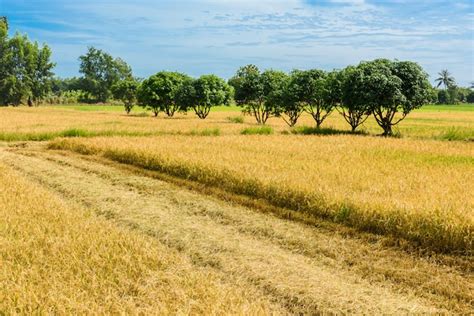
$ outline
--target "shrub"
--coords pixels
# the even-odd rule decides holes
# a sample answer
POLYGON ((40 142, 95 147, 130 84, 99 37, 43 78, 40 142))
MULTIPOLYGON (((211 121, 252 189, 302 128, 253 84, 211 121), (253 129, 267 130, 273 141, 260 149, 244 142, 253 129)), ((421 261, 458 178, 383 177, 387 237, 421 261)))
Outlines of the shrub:
POLYGON ((331 128, 322 128, 303 126, 301 127, 297 127, 291 130, 292 134, 313 135, 333 135, 348 134, 352 134, 365 135, 366 133, 367 132, 359 131, 355 131, 339 130, 331 128))
POLYGON ((261 126, 257 127, 252 127, 243 129, 241 132, 242 135, 269 135, 274 133, 274 131, 272 127, 268 126, 261 126))
POLYGON ((228 117, 227 120, 232 123, 236 123, 240 124, 244 123, 244 117, 242 116, 236 116, 234 117, 228 117))
POLYGON ((456 141, 474 141, 474 132, 468 130, 464 130, 457 128, 453 127, 448 130, 444 132, 443 132, 437 137, 439 140, 456 141))
POLYGON ((205 128, 207 129, 199 130, 192 130, 189 134, 193 136, 218 136, 222 133, 221 132, 219 128, 205 128))

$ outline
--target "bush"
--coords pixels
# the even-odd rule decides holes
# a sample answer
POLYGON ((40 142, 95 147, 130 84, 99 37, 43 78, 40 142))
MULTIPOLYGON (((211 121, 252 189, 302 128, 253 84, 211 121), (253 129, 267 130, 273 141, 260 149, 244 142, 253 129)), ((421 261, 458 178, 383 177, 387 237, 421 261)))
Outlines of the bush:
POLYGON ((240 124, 244 123, 244 117, 242 116, 236 116, 234 117, 228 117, 227 120, 232 123, 236 123, 240 124))
POLYGON ((440 140, 455 141, 474 141, 474 132, 453 127, 446 131, 441 133, 437 138, 440 140))
POLYGON ((467 95, 466 100, 469 103, 474 103, 474 91, 472 91, 467 95))
POLYGON ((241 132, 242 135, 269 135, 274 133, 274 131, 272 127, 268 126, 261 126, 257 127, 252 127, 243 129, 241 132))
POLYGON ((362 135, 366 134, 366 132, 360 131, 355 131, 339 130, 331 128, 319 128, 313 127, 303 126, 301 127, 297 127, 291 130, 292 134, 313 135, 330 135, 351 134, 355 134, 362 135))
POLYGON ((207 129, 199 130, 192 130, 190 133, 190 135, 195 136, 219 136, 221 133, 219 128, 205 128, 207 129))
POLYGON ((62 132, 61 132, 60 136, 65 137, 87 137, 91 134, 87 131, 82 129, 78 129, 72 128, 74 129, 69 129, 62 132))

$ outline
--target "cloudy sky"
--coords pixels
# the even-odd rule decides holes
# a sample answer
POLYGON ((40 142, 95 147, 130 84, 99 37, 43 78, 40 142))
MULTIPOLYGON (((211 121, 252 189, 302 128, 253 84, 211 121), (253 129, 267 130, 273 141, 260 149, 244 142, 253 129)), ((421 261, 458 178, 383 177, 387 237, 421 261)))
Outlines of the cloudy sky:
POLYGON ((196 76, 207 73, 214 73, 229 79, 239 66, 252 63, 262 68, 274 68, 283 70, 317 68, 329 70, 380 57, 417 61, 425 68, 433 80, 439 71, 446 68, 453 74, 460 85, 466 85, 474 79, 474 1, 470 0, 293 0, 115 0, 0 0, 0 15, 8 16, 12 32, 19 31, 40 42, 45 42, 53 48, 56 73, 61 76, 78 75, 78 56, 84 53, 88 46, 96 46, 124 59, 130 64, 137 76, 146 77, 160 70, 177 70, 196 76))

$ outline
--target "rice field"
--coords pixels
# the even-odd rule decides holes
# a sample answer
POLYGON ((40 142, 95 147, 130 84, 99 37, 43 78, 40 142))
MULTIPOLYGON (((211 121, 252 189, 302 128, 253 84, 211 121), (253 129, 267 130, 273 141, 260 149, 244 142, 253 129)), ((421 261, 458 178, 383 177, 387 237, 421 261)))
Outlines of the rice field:
MULTIPOLYGON (((130 115, 125 115, 121 106, 101 106, 80 105, 76 106, 54 106, 34 108, 0 108, 0 141, 45 141, 60 137, 130 136, 156 136, 174 134, 195 135, 204 134, 235 135, 240 134, 246 129, 256 127, 255 120, 251 117, 241 115, 239 108, 235 107, 219 107, 211 112, 207 120, 199 120, 193 113, 179 114, 172 118, 168 118, 161 115, 157 118, 139 108, 130 115)), ((394 129, 403 138, 448 140, 474 140, 474 117, 473 104, 463 106, 430 106, 413 112, 394 129)), ((303 115, 294 130, 290 129, 281 118, 269 118, 268 125, 276 134, 289 133, 302 127, 311 127, 315 125, 313 119, 308 115, 303 115)), ((333 112, 323 124, 323 127, 332 129, 332 133, 345 132, 349 131, 348 125, 337 112, 333 112)), ((371 117, 361 128, 362 132, 374 135, 380 134, 381 130, 371 117)))
POLYGON ((474 176, 474 106, 428 106, 412 113, 398 126, 399 137, 382 138, 374 121, 369 119, 358 134, 352 134, 337 113, 331 114, 320 130, 315 130, 312 118, 304 115, 295 128, 288 128, 280 118, 271 118, 266 126, 257 126, 251 117, 242 115, 236 107, 216 108, 205 121, 190 113, 172 118, 154 117, 138 108, 128 116, 117 106, 77 106, 0 108, 0 290, 0 314, 48 313, 67 314, 145 314, 252 315, 361 313, 366 314, 469 314, 473 309, 474 192, 471 188, 474 176))
POLYGON ((425 247, 447 251, 471 252, 474 233, 474 191, 466 190, 474 177, 474 147, 471 143, 390 139, 359 136, 345 136, 246 135, 213 137, 167 136, 152 138, 132 138, 118 137, 83 139, 62 139, 51 143, 50 148, 70 150, 85 154, 100 155, 119 162, 126 163, 223 188, 236 193, 264 199, 275 205, 326 218, 365 230, 378 233, 388 233, 421 243, 425 247))
POLYGON ((213 272, 206 269, 196 269, 187 258, 150 237, 118 227, 86 210, 74 208, 38 185, 25 179, 2 163, 0 167, 0 282, 0 310, 2 314, 121 314, 198 314, 203 315, 229 313, 233 314, 264 313, 271 305, 254 293, 247 293, 237 286, 223 283, 213 272))

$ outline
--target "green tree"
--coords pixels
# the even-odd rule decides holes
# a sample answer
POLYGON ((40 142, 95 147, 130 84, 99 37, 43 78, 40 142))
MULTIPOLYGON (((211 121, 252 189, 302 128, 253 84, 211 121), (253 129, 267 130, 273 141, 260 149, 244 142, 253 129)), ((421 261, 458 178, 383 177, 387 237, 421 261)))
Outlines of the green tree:
POLYGON ((456 87, 457 93, 457 100, 461 102, 467 102, 467 96, 470 94, 471 90, 470 88, 462 87, 456 87))
POLYGON ((262 73, 260 71, 255 65, 247 65, 239 69, 234 77, 229 80, 229 84, 235 89, 235 100, 238 105, 242 107, 244 113, 254 116, 258 124, 265 124, 269 117, 276 112, 275 105, 273 102, 267 102, 271 97, 271 92, 275 90, 275 86, 279 85, 280 73, 272 70, 268 70, 262 73))
POLYGON ((4 54, 2 60, 3 75, 1 79, 0 89, 2 90, 0 94, 1 102, 4 105, 10 105, 17 106, 21 103, 23 99, 30 97, 31 87, 31 77, 29 72, 33 67, 33 58, 32 60, 33 49, 32 45, 24 35, 16 34, 13 38, 7 39, 4 54))
POLYGON ((46 45, 40 48, 35 42, 33 68, 30 73, 31 77, 31 97, 33 101, 38 105, 51 91, 52 85, 52 79, 54 74, 52 70, 56 65, 50 61, 51 55, 52 53, 49 47, 46 45))
POLYGON ((184 84, 191 79, 183 73, 162 71, 143 81, 138 92, 138 101, 141 106, 151 109, 156 117, 160 111, 166 112, 167 116, 171 117, 178 111, 184 111, 177 100, 178 92, 184 84))
POLYGON ((275 115, 281 117, 289 127, 293 127, 297 122, 300 117, 304 111, 304 108, 302 104, 299 99, 299 88, 298 84, 295 79, 294 72, 289 75, 289 76, 283 73, 279 73, 279 84, 276 88, 271 95, 270 100, 275 106, 275 115))
POLYGON ((120 100, 124 103, 124 107, 127 114, 130 113, 137 99, 137 93, 139 84, 136 80, 130 79, 125 79, 127 80, 122 80, 118 82, 112 86, 112 92, 115 99, 120 100))
POLYGON ((437 104, 439 102, 438 95, 438 90, 436 88, 432 87, 430 88, 429 97, 429 103, 432 104, 437 104))
POLYGON ((448 100, 447 104, 454 104, 452 105, 459 103, 459 101, 462 101, 462 94, 459 88, 455 85, 450 85, 447 90, 448 100))
POLYGON ((109 54, 99 49, 90 46, 87 53, 79 57, 80 63, 80 71, 83 75, 81 89, 88 93, 93 97, 95 102, 106 102, 111 97, 112 93, 111 89, 114 84, 121 80, 125 80, 132 79, 132 72, 130 67, 120 58, 114 58, 109 54))
POLYGON ((472 91, 467 95, 466 100, 466 102, 469 103, 474 103, 474 91, 472 91))
POLYGON ((195 80, 189 80, 183 85, 178 93, 178 102, 183 110, 184 109, 192 108, 197 116, 201 119, 205 119, 208 115, 212 107, 223 105, 229 105, 232 99, 233 91, 232 87, 227 84, 224 80, 214 75, 204 75, 195 80))
POLYGON ((0 24, 2 24, 7 31, 9 27, 8 21, 8 18, 5 16, 1 16, 0 19, 0 24))
POLYGON ((363 68, 361 67, 348 66, 348 67, 341 71, 339 75, 339 82, 336 84, 340 84, 340 103, 337 108, 338 112, 342 115, 345 120, 351 127, 352 132, 355 132, 357 128, 365 122, 371 114, 371 105, 367 99, 364 91, 366 84, 366 76, 363 68))
POLYGON ((437 86, 438 89, 442 84, 444 87, 446 91, 449 87, 456 85, 455 84, 455 79, 447 69, 445 69, 438 73, 439 77, 434 81, 438 83, 437 86))
POLYGON ((6 17, 2 17, 0 20, 0 105, 8 105, 8 98, 9 92, 7 88, 7 79, 11 72, 11 64, 9 51, 8 30, 8 25, 6 17))
POLYGON ((31 42, 26 35, 16 34, 11 38, 8 37, 8 23, 6 17, 0 17, 0 105, 12 105, 17 106, 27 99, 28 105, 33 105, 33 101, 38 104, 51 90, 52 70, 55 64, 50 61, 51 55, 51 51, 47 45, 39 46, 37 42, 31 42))
POLYGON ((429 101, 429 93, 431 86, 428 80, 428 76, 417 63, 406 61, 392 61, 384 59, 380 59, 370 62, 362 62, 359 67, 363 68, 365 76, 367 76, 366 85, 364 89, 368 101, 372 108, 372 113, 377 123, 384 130, 383 135, 388 136, 393 134, 392 127, 402 121, 413 110, 420 107, 429 101), (397 113, 400 114, 397 118, 397 113))
POLYGON ((321 70, 313 69, 311 70, 301 71, 297 70, 292 72, 290 87, 293 91, 294 96, 299 103, 303 106, 304 110, 312 116, 316 123, 316 127, 319 129, 323 122, 330 114, 333 110, 336 104, 335 100, 333 100, 328 79, 328 74, 321 70))
POLYGON ((438 104, 449 104, 450 102, 450 98, 449 94, 447 90, 438 90, 437 93, 438 100, 438 104))

